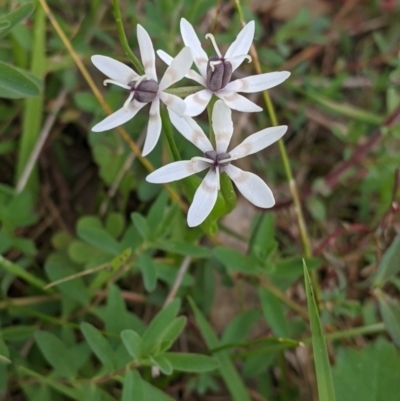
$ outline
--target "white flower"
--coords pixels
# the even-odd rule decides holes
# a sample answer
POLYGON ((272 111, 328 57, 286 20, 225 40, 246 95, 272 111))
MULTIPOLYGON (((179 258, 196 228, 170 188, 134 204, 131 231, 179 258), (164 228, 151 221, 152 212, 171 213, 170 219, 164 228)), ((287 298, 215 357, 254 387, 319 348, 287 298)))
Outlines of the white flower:
POLYGON ((149 115, 149 120, 146 139, 143 150, 143 156, 149 154, 154 148, 159 138, 161 130, 160 100, 179 115, 183 115, 186 108, 184 101, 178 97, 164 92, 166 88, 183 78, 190 68, 193 61, 189 48, 185 47, 170 64, 160 82, 158 83, 155 65, 155 54, 151 40, 145 29, 137 24, 137 35, 142 62, 146 74, 140 77, 134 70, 122 63, 109 57, 98 55, 92 56, 91 60, 95 66, 109 78, 104 81, 104 85, 111 83, 119 86, 129 91, 129 95, 122 108, 112 114, 93 127, 91 131, 98 132, 109 130, 123 124, 134 117, 140 109, 144 107, 147 103, 151 103, 149 115))
MULTIPOLYGON (((206 88, 185 98, 187 109, 185 115, 192 116, 197 116, 205 109, 213 94, 221 99, 232 109, 244 112, 256 112, 262 110, 259 106, 237 93, 253 93, 269 89, 285 81, 290 75, 288 71, 266 73, 230 81, 232 74, 242 63, 246 58, 250 62, 252 58, 248 55, 253 39, 255 26, 254 21, 249 22, 241 31, 234 42, 230 45, 224 57, 221 53, 212 34, 207 34, 206 38, 211 39, 216 55, 208 57, 201 44, 191 24, 186 20, 181 18, 180 29, 184 44, 190 48, 196 65, 200 74, 191 69, 186 76, 206 88)), ((159 57, 169 65, 173 58, 163 51, 157 50, 159 57)))
POLYGON ((215 104, 212 115, 212 123, 215 134, 216 148, 214 149, 209 140, 197 123, 190 117, 180 117, 170 110, 171 121, 180 133, 204 153, 204 157, 195 157, 188 161, 177 161, 160 168, 148 175, 146 181, 153 183, 165 183, 179 180, 209 168, 209 170, 195 194, 187 216, 188 226, 193 227, 202 223, 213 209, 216 201, 219 188, 219 177, 221 172, 225 172, 232 180, 242 195, 255 205, 264 208, 269 208, 276 204, 272 192, 265 182, 255 174, 244 171, 232 165, 231 162, 264 149, 281 138, 287 130, 287 126, 281 126, 264 129, 248 137, 239 145, 232 150, 227 152, 233 131, 233 125, 231 117, 231 110, 219 99, 215 104))

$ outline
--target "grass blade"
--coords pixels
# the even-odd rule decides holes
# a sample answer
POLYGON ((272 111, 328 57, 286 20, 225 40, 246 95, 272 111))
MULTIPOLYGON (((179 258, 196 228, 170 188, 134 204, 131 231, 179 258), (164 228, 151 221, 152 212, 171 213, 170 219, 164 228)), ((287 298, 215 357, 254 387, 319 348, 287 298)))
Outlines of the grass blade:
POLYGON ((312 342, 316 372, 319 401, 335 401, 335 396, 331 372, 325 340, 323 335, 317 307, 306 264, 303 260, 303 265, 308 308, 310 319, 312 342))
MULTIPOLYGON (((227 352, 222 351, 214 354, 215 359, 219 362, 219 371, 231 395, 233 401, 250 401, 250 398, 244 383, 236 369, 227 352)), ((209 349, 216 348, 222 345, 217 336, 203 314, 191 298, 188 299, 194 312, 195 318, 201 333, 209 349)))

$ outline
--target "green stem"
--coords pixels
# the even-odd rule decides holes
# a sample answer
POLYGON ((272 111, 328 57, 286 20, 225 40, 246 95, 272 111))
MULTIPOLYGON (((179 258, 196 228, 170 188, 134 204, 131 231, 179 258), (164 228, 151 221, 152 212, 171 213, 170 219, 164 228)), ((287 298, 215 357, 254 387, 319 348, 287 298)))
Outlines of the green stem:
POLYGON ((161 108, 160 112, 162 121, 162 124, 163 130, 167 139, 174 161, 178 161, 182 159, 173 137, 173 131, 171 123, 169 117, 165 108, 161 108))
POLYGON ((215 134, 213 129, 212 120, 212 114, 214 106, 214 105, 218 99, 217 98, 217 97, 213 95, 210 101, 207 106, 207 112, 209 123, 209 137, 210 141, 214 148, 215 150, 216 145, 215 134))
POLYGON ((122 20, 121 12, 119 6, 119 0, 113 0, 113 8, 115 20, 117 27, 118 35, 122 46, 127 56, 133 64, 140 76, 144 74, 144 70, 139 60, 133 53, 130 48, 125 32, 122 20))
MULTIPOLYGON (((289 186, 295 208, 304 254, 307 257, 312 257, 312 252, 310 242, 301 204, 299 193, 293 176, 291 167, 285 144, 282 139, 278 141, 279 148, 283 163, 286 176, 289 186)), ((267 91, 263 91, 263 97, 272 125, 277 127, 278 121, 274 107, 270 97, 267 91)), ((320 297, 320 290, 316 273, 313 269, 311 273, 311 277, 316 296, 317 304, 320 297)), ((253 45, 251 51, 256 73, 261 74, 262 72, 259 61, 257 51, 253 45)), ((235 0, 236 7, 241 21, 244 26, 245 23, 243 13, 240 2, 240 0, 235 0)))

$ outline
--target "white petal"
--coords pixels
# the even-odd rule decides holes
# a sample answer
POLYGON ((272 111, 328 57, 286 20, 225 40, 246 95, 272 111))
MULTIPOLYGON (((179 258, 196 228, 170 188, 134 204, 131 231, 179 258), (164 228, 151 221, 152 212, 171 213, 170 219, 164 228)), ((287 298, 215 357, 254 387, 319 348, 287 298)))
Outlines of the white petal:
POLYGON ((168 108, 172 110, 177 114, 181 116, 185 115, 186 109, 186 105, 185 101, 178 97, 174 95, 163 92, 160 92, 160 97, 162 101, 168 108))
POLYGON ((243 58, 240 58, 230 61, 232 65, 233 71, 237 69, 243 61, 246 55, 248 55, 252 42, 254 37, 255 25, 254 21, 250 21, 241 31, 238 35, 236 39, 230 46, 225 54, 225 58, 230 58, 234 57, 243 56, 243 58))
POLYGON ((190 69, 188 73, 187 72, 186 77, 195 81, 201 85, 205 87, 206 87, 206 82, 204 78, 198 73, 195 71, 191 69, 190 69))
POLYGON ((180 118, 177 114, 168 109, 171 122, 175 127, 184 137, 195 145, 199 149, 204 153, 208 151, 212 151, 213 147, 209 140, 199 125, 190 117, 185 116, 180 118))
POLYGON ((200 225, 206 218, 212 210, 216 202, 218 193, 218 185, 219 177, 217 173, 211 168, 196 191, 193 201, 189 209, 187 218, 188 226, 193 227, 200 225))
POLYGON ((152 42, 150 37, 147 32, 142 26, 138 24, 137 27, 137 37, 140 50, 141 58, 142 62, 145 72, 149 79, 153 79, 153 80, 157 81, 157 76, 155 66, 155 54, 152 42))
POLYGON ((95 55, 91 57, 92 64, 104 74, 111 79, 121 83, 126 84, 138 78, 139 76, 135 71, 126 65, 118 61, 106 56, 99 55, 95 55))
POLYGON ((280 72, 274 72, 251 76, 244 78, 238 79, 229 83, 224 89, 224 90, 236 92, 253 93, 258 92, 269 89, 278 85, 286 80, 290 76, 290 72, 284 71, 280 72))
MULTIPOLYGON (((206 87, 206 83, 205 80, 200 74, 195 71, 191 69, 190 69, 186 75, 185 74, 186 77, 195 81, 201 85, 206 87)), ((164 51, 162 50, 157 50, 157 53, 160 58, 168 65, 172 64, 173 58, 164 51)))
POLYGON ((186 116, 196 116, 200 114, 204 111, 208 104, 213 94, 209 89, 205 89, 200 91, 185 98, 186 107, 186 116))
POLYGON ((97 124, 92 128, 92 132, 99 132, 106 131, 121 125, 133 118, 141 108, 145 107, 145 103, 141 103, 136 101, 134 101, 129 104, 128 109, 122 108, 113 113, 97 124))
POLYGON ((241 158, 246 156, 257 152, 267 147, 281 138, 286 132, 288 127, 286 126, 278 126, 264 129, 256 133, 249 136, 240 144, 235 148, 228 153, 234 158, 241 158))
POLYGON ((147 176, 146 179, 148 182, 157 184, 162 183, 166 183, 176 181, 187 177, 209 168, 211 164, 198 160, 193 161, 179 161, 171 163, 156 170, 147 176))
POLYGON ((257 112, 262 111, 262 108, 257 105, 244 97, 234 92, 229 92, 224 89, 224 90, 215 93, 218 97, 222 99, 231 109, 243 112, 257 112))
POLYGON ((159 84, 160 91, 167 88, 182 79, 188 72, 193 62, 193 58, 190 50, 188 47, 184 47, 178 54, 174 59, 167 69, 159 84))
POLYGON ((172 62, 173 61, 173 57, 169 55, 169 54, 164 51, 159 49, 159 50, 156 51, 157 54, 163 62, 169 66, 172 62))
POLYGON ((212 123, 216 141, 216 151, 219 153, 226 152, 230 142, 233 132, 233 126, 231 114, 231 110, 222 100, 218 100, 215 104, 213 109, 212 116, 212 123))
POLYGON ((160 102, 159 98, 155 98, 151 105, 149 115, 149 121, 148 125, 146 138, 142 153, 142 156, 146 156, 153 150, 156 145, 158 141, 160 136, 162 123, 161 124, 160 109, 160 102))
POLYGON ((205 78, 206 76, 206 72, 208 57, 206 53, 202 48, 201 44, 192 26, 186 19, 182 18, 180 24, 180 29, 182 38, 185 45, 189 47, 191 51, 195 63, 201 75, 205 78))
POLYGON ((238 189, 243 196, 256 206, 263 208, 269 208, 274 206, 275 200, 272 192, 265 182, 261 178, 254 174, 249 172, 245 172, 231 164, 225 167, 225 171, 235 184, 238 189))

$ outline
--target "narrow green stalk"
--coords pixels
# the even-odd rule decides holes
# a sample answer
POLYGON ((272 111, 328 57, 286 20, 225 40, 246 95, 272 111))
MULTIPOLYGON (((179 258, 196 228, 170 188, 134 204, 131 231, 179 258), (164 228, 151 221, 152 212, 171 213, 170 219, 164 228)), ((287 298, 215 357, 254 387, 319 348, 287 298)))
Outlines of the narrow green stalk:
MULTIPOLYGON (((301 204, 299 193, 293 175, 285 144, 281 138, 278 142, 280 152, 284 166, 285 172, 294 204, 304 253, 305 257, 312 257, 312 252, 310 242, 301 204)), ((272 125, 277 127, 278 121, 273 104, 267 91, 263 91, 263 97, 272 125)), ((256 72, 260 75, 262 72, 259 61, 257 52, 254 46, 252 46, 251 52, 256 72)), ((316 272, 312 270, 311 276, 314 289, 316 293, 317 303, 320 298, 319 294, 320 292, 316 272)), ((245 23, 243 12, 241 7, 240 0, 235 0, 236 7, 241 21, 244 26, 245 23)))
POLYGON ((212 113, 214 106, 214 105, 218 99, 217 98, 217 97, 213 95, 210 101, 207 106, 207 112, 209 123, 209 138, 211 143, 214 147, 214 149, 216 145, 215 134, 213 129, 212 120, 212 113))
MULTIPOLYGON (((44 89, 39 96, 34 98, 26 99, 24 107, 21 139, 19 144, 17 168, 16 172, 15 183, 19 181, 39 136, 41 128, 43 112, 44 89)), ((35 12, 35 18, 33 30, 33 44, 31 56, 31 72, 40 78, 44 78, 46 70, 45 39, 46 33, 46 17, 42 8, 38 7, 35 12)), ((32 172, 32 173, 25 187, 37 194, 39 189, 39 180, 37 167, 32 172)))
POLYGON ((113 0, 113 8, 115 20, 117 27, 118 35, 122 46, 127 56, 133 64, 140 76, 144 74, 144 70, 139 60, 133 53, 129 45, 125 32, 122 20, 121 12, 119 6, 119 0, 113 0))
POLYGON ((163 130, 167 139, 174 161, 178 161, 182 159, 173 137, 173 132, 170 120, 167 114, 167 112, 165 108, 161 108, 160 112, 162 121, 162 124, 163 130))

